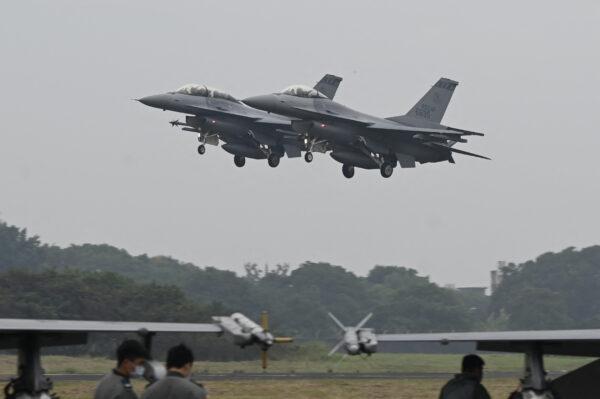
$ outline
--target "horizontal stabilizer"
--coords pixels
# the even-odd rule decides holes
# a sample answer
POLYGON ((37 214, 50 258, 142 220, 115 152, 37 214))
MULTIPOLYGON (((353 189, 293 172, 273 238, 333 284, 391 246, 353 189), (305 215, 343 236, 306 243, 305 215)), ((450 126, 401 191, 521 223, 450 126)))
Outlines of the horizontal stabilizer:
POLYGON ((453 147, 450 147, 436 143, 425 143, 428 145, 432 147, 446 150, 451 152, 469 156, 471 156, 488 160, 492 160, 491 159, 485 156, 465 151, 457 149, 453 147))
POLYGON ((467 130, 450 127, 447 127, 447 129, 453 132, 459 132, 463 134, 463 135, 467 135, 484 136, 485 134, 480 132, 476 132, 467 130))
POLYGON ((450 151, 456 153, 464 155, 471 156, 483 159, 490 160, 491 160, 491 158, 481 155, 465 151, 461 150, 451 147, 447 147, 450 151))

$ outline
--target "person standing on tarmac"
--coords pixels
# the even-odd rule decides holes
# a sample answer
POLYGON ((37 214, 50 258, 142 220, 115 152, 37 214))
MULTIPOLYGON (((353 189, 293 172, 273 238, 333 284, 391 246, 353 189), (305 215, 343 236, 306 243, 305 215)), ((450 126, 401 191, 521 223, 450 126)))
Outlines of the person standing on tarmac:
POLYGON ((131 377, 143 375, 144 370, 143 365, 148 358, 148 354, 146 350, 140 342, 135 340, 124 340, 117 349, 117 367, 101 379, 95 390, 94 399, 137 399, 138 397, 134 391, 130 379, 131 377))
POLYGON ((140 399, 207 399, 207 393, 202 385, 192 381, 190 378, 192 373, 194 359, 192 351, 184 343, 171 348, 168 352, 166 365, 167 371, 167 376, 149 386, 142 395, 140 399))
POLYGON ((462 372, 446 383, 440 392, 439 399, 491 399, 489 393, 481 383, 483 376, 483 367, 485 363, 482 358, 473 354, 464 356, 462 363, 462 372))

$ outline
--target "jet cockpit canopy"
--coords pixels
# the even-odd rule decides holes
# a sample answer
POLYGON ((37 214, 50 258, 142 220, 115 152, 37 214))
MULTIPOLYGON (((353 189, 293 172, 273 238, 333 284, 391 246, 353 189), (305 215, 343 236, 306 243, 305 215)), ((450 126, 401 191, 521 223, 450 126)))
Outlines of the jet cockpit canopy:
POLYGON ((291 96, 310 98, 328 98, 324 94, 313 88, 307 86, 301 85, 293 85, 286 88, 282 91, 282 94, 293 95, 291 96))
POLYGON ((176 93, 191 95, 195 96, 210 97, 222 99, 229 101, 236 102, 240 102, 229 94, 210 87, 204 85, 194 84, 187 84, 183 86, 176 90, 176 93))

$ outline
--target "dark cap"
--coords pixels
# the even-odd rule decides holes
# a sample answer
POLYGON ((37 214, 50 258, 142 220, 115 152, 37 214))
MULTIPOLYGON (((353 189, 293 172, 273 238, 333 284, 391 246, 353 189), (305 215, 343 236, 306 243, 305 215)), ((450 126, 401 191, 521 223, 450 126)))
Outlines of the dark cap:
POLYGON ((473 371, 479 369, 483 367, 485 363, 483 359, 479 356, 474 354, 470 354, 465 356, 464 355, 462 362, 462 371, 464 372, 469 371, 473 371))
POLYGON ((119 365, 126 359, 131 360, 140 359, 138 358, 148 359, 149 357, 148 352, 140 342, 136 340, 130 339, 122 342, 117 349, 117 361, 119 365))
POLYGON ((194 358, 193 353, 189 347, 182 343, 169 349, 167 357, 166 365, 167 369, 174 368, 180 368, 186 365, 194 362, 194 358))

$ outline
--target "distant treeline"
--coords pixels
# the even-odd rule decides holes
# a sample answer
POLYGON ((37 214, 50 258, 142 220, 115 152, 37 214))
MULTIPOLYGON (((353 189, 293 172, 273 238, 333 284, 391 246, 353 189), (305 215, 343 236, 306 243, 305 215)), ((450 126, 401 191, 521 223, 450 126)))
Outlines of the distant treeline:
POLYGON ((287 264, 266 268, 247 263, 245 276, 212 267, 201 267, 166 257, 131 256, 127 251, 108 245, 75 245, 65 248, 43 244, 38 237, 29 235, 26 230, 0 222, 0 317, 35 317, 81 319, 173 321, 209 321, 211 315, 240 311, 257 320, 262 309, 270 311, 273 330, 308 340, 333 338, 339 333, 326 314, 332 312, 348 325, 355 324, 368 312, 375 313, 370 325, 381 332, 412 332, 517 329, 600 327, 600 246, 579 250, 569 248, 559 253, 547 253, 530 262, 504 267, 502 283, 491 297, 475 292, 463 292, 438 286, 412 268, 394 266, 374 266, 366 277, 359 277, 341 267, 325 263, 305 262, 292 271, 287 264))

